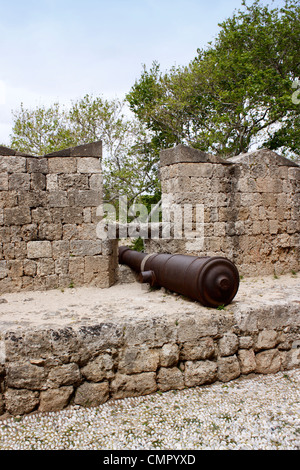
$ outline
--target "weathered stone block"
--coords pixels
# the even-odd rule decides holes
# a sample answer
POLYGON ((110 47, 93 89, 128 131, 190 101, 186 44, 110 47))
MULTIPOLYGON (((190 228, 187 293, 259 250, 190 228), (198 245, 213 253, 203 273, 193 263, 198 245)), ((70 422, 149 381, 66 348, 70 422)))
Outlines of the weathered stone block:
POLYGON ((102 192, 103 184, 102 179, 102 175, 98 173, 99 174, 92 174, 89 178, 89 185, 90 189, 102 192))
POLYGON ((6 173, 1 173, 0 176, 0 191, 7 191, 9 189, 8 182, 8 174, 6 173))
POLYGON ((110 267, 110 262, 109 257, 101 256, 86 256, 85 259, 85 272, 88 273, 101 273, 109 271, 110 267))
POLYGON ((62 173, 66 173, 68 174, 77 172, 77 162, 76 158, 72 157, 48 157, 48 163, 49 173, 59 174, 62 173))
POLYGON ((102 245, 100 240, 71 240, 70 243, 70 249, 71 253, 75 256, 93 256, 98 255, 102 253, 102 245))
POLYGON ((97 225, 92 223, 88 224, 83 224, 77 227, 77 231, 78 235, 77 234, 77 239, 82 240, 93 240, 97 239, 97 225))
POLYGON ((18 205, 18 195, 16 191, 0 191, 0 207, 1 209, 6 208, 12 208, 18 205))
POLYGON ((24 225, 20 228, 21 232, 21 237, 25 242, 29 241, 33 241, 37 239, 37 224, 33 223, 32 224, 24 225))
POLYGON ((248 306, 241 306, 241 307, 236 313, 235 311, 235 316, 236 324, 243 334, 250 334, 258 331, 258 316, 257 311, 256 311, 252 308, 248 306))
POLYGON ((0 393, 0 417, 3 413, 4 415, 4 401, 2 393, 0 393))
POLYGON ((106 378, 112 378, 114 374, 113 374, 112 370, 114 365, 114 362, 111 355, 107 354, 101 354, 91 361, 85 366, 81 370, 82 375, 89 381, 95 382, 99 382, 106 378))
POLYGON ((270 234, 277 234, 278 232, 278 220, 270 220, 269 223, 269 230, 270 234))
POLYGON ((96 190, 90 189, 88 190, 80 190, 75 193, 75 206, 88 207, 98 207, 102 202, 102 196, 100 192, 96 190))
POLYGON ((256 367, 255 354, 253 350, 247 349, 240 349, 238 353, 238 358, 240 362, 240 367, 242 375, 243 374, 248 374, 255 371, 256 367))
POLYGON ((177 390, 175 389, 181 390, 185 388, 184 379, 183 373, 176 367, 165 368, 163 367, 159 369, 157 376, 158 387, 160 391, 177 390))
POLYGON ((27 209, 28 208, 46 207, 47 205, 47 195, 45 191, 37 191, 39 190, 33 191, 27 191, 20 189, 18 193, 18 205, 23 207, 27 209))
POLYGON ((179 359, 179 349, 177 345, 178 344, 174 344, 168 343, 163 345, 160 351, 160 366, 163 367, 172 367, 176 365, 178 363, 179 359))
POLYGON ((122 351, 121 357, 119 363, 118 369, 120 373, 128 374, 134 374, 143 372, 147 372, 156 371, 159 363, 159 351, 155 350, 144 347, 130 347, 122 351))
POLYGON ((66 191, 50 191, 48 195, 48 205, 50 208, 55 207, 53 208, 60 207, 68 207, 69 203, 68 199, 68 195, 66 191))
POLYGON ((110 388, 112 396, 114 399, 136 396, 145 395, 153 393, 157 390, 156 377, 155 372, 147 372, 139 374, 128 375, 117 373, 114 380, 111 383, 110 388))
MULTIPOLYGON (((69 258, 70 254, 70 246, 69 241, 65 240, 60 240, 58 241, 54 241, 52 242, 53 256, 54 259, 58 259, 62 257, 65 258, 69 258)), ((49 242, 42 242, 45 243, 50 243, 51 246, 51 243, 49 242)))
POLYGON ((281 364, 281 368, 284 370, 289 370, 300 367, 300 348, 292 348, 291 350, 287 351, 281 351, 280 354, 281 364))
POLYGON ((65 258, 61 259, 57 259, 55 262, 55 274, 68 274, 69 270, 69 260, 65 258))
POLYGON ((20 277, 23 275, 23 261, 19 260, 11 260, 7 262, 8 273, 8 277, 9 276, 13 278, 20 277))
POLYGON ((5 225, 19 225, 30 224, 31 222, 31 216, 30 209, 27 207, 15 207, 13 208, 5 208, 4 211, 4 221, 5 225))
POLYGON ((39 224, 45 223, 49 223, 53 222, 53 220, 51 212, 49 209, 42 207, 38 207, 31 210, 32 218, 32 223, 39 224))
POLYGON ((8 270, 7 261, 3 260, 1 261, 0 262, 0 279, 4 279, 8 274, 8 270))
POLYGON ((63 239, 68 240, 75 239, 75 240, 79 238, 78 235, 78 226, 75 224, 64 224, 62 228, 63 230, 63 239))
POLYGON ((32 241, 27 243, 27 252, 28 258, 32 259, 39 258, 51 258, 52 256, 52 249, 51 242, 49 241, 32 241))
POLYGON ((248 349, 252 347, 253 345, 253 338, 250 336, 241 336, 237 339, 239 339, 239 348, 244 349, 248 349))
POLYGON ((80 327, 77 333, 77 340, 81 343, 82 347, 87 349, 91 358, 99 354, 99 352, 106 350, 108 348, 116 347, 120 347, 123 340, 123 330, 122 325, 108 322, 102 322, 95 325, 89 325, 80 327))
POLYGON ((25 172, 26 170, 26 159, 25 157, 17 156, 1 156, 0 161, 0 173, 18 173, 25 172))
POLYGON ((276 349, 270 349, 256 354, 256 372, 264 374, 275 373, 279 371, 281 367, 281 357, 279 351, 276 349))
POLYGON ((233 333, 226 333, 219 341, 219 352, 221 356, 230 356, 236 353, 237 352, 239 343, 237 335, 233 333))
POLYGON ((12 415, 20 415, 27 414, 33 411, 38 406, 39 402, 39 393, 35 391, 25 390, 21 390, 9 389, 4 393, 6 410, 12 415))
POLYGON ((217 364, 216 362, 205 360, 207 361, 188 361, 185 363, 184 378, 185 385, 189 387, 212 383, 217 379, 217 364))
POLYGON ((42 173, 35 173, 31 174, 31 182, 30 187, 32 190, 36 190, 41 191, 46 189, 46 176, 42 173))
POLYGON ((78 172, 81 173, 87 173, 91 174, 96 173, 101 173, 101 166, 99 158, 95 157, 78 157, 77 160, 77 164, 78 172))
POLYGON ((211 358, 215 355, 215 347, 213 339, 209 337, 205 338, 202 338, 195 343, 187 342, 183 344, 180 353, 180 360, 194 361, 195 360, 203 360, 211 358))
POLYGON ((178 340, 183 343, 200 339, 201 337, 212 336, 217 335, 218 331, 218 324, 216 318, 212 319, 210 314, 202 313, 198 319, 191 317, 189 318, 179 319, 178 324, 178 340))
POLYGON ((80 382, 81 376, 79 368, 77 364, 73 363, 69 364, 64 364, 64 365, 52 368, 49 372, 47 384, 49 388, 55 388, 66 385, 75 385, 80 382))
POLYGON ((96 383, 91 383, 85 382, 81 385, 80 385, 76 391, 74 399, 74 404, 80 405, 86 407, 98 406, 104 403, 108 400, 109 396, 109 386, 108 382, 96 383))
POLYGON ((64 207, 61 216, 61 221, 65 224, 79 224, 83 223, 83 208, 73 207, 64 207))
POLYGON ((55 264, 53 260, 54 259, 48 258, 39 259, 37 262, 37 275, 40 276, 46 276, 51 275, 55 273, 55 264))
MULTIPOLYGON (((64 363, 69 362, 74 355, 77 359, 80 353, 82 346, 80 339, 75 331, 69 326, 66 326, 61 328, 53 329, 48 330, 48 341, 50 342, 52 355, 58 360, 64 363)), ((58 370, 53 371, 51 376, 54 382, 59 382, 61 376, 63 381, 63 377, 64 373, 64 369, 58 370)), ((75 380, 77 380, 78 374, 78 368, 71 364, 71 367, 67 369, 68 377, 75 377, 75 380)), ((69 385, 68 383, 63 385, 69 385)))
POLYGON ((41 223, 39 226, 38 234, 39 238, 39 240, 51 240, 49 241, 56 240, 60 240, 62 236, 62 224, 54 223, 41 223))
POLYGON ((70 275, 83 274, 84 272, 84 257, 70 257, 69 262, 69 271, 70 275))
POLYGON ((223 357, 219 358, 218 361, 218 379, 223 382, 227 382, 236 378, 240 376, 241 372, 239 362, 236 356, 234 355, 235 356, 223 357))
POLYGON ((5 370, 4 365, 6 360, 6 356, 5 343, 4 341, 0 340, 0 378, 3 374, 4 376, 5 370))
POLYGON ((46 177, 46 190, 49 191, 55 191, 59 190, 58 183, 58 175, 56 174, 47 174, 46 177))
POLYGON ((60 411, 68 405, 70 398, 74 390, 72 386, 63 386, 57 389, 51 389, 40 392, 40 402, 38 410, 41 412, 47 412, 60 411))
POLYGON ((47 158, 41 157, 29 157, 25 159, 27 164, 26 170, 27 168, 28 173, 41 173, 45 174, 48 173, 48 163, 47 158))
POLYGON ((16 188, 26 190, 30 190, 30 174, 24 173, 15 173, 10 175, 9 176, 9 190, 15 190, 16 188))
POLYGON ((41 390, 45 388, 45 383, 46 373, 43 367, 39 367, 31 364, 28 362, 17 362, 13 363, 8 363, 7 368, 7 372, 6 379, 8 388, 9 387, 20 389, 41 390))
POLYGON ((59 174, 57 180, 59 189, 65 191, 70 190, 68 189, 84 190, 88 190, 89 188, 89 179, 88 175, 82 174, 84 175, 78 174, 59 174))
POLYGON ((258 351, 264 349, 273 349, 278 343, 278 335, 277 331, 273 330, 262 330, 258 335, 257 340, 255 346, 255 351, 258 351))
POLYGON ((86 223, 91 223, 92 221, 92 213, 91 208, 84 208, 83 211, 83 222, 86 223))

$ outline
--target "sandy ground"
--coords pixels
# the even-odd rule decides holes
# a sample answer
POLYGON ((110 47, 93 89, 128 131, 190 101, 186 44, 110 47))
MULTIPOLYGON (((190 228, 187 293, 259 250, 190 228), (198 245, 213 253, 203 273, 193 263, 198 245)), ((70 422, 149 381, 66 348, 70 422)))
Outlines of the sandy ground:
MULTIPOLYGON (((58 326, 67 324, 86 323, 105 320, 112 318, 123 318, 136 316, 140 318, 159 313, 164 315, 190 311, 195 312, 207 309, 199 303, 186 299, 179 295, 166 292, 165 289, 149 290, 148 285, 136 283, 118 284, 106 289, 88 287, 59 289, 43 292, 38 291, 3 294, 0 298, 0 326, 1 330, 11 327, 54 325, 58 326)), ((271 304, 288 301, 298 303, 300 308, 300 273, 283 275, 276 278, 272 276, 265 277, 247 278, 241 280, 238 292, 232 303, 225 309, 236 310, 242 305, 271 304)))

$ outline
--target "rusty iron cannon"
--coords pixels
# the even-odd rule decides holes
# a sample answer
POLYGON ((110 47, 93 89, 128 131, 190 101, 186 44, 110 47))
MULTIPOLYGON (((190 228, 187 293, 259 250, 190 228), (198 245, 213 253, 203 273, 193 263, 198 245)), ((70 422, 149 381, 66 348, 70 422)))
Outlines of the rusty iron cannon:
POLYGON ((149 283, 152 287, 156 286, 165 288, 169 290, 183 295, 194 300, 198 301, 205 306, 214 308, 227 305, 232 301, 238 291, 239 283, 239 274, 237 268, 229 259, 222 257, 200 257, 188 255, 174 254, 166 254, 162 253, 150 254, 135 251, 126 246, 121 246, 119 249, 119 263, 127 265, 138 274, 138 278, 141 283, 149 283))

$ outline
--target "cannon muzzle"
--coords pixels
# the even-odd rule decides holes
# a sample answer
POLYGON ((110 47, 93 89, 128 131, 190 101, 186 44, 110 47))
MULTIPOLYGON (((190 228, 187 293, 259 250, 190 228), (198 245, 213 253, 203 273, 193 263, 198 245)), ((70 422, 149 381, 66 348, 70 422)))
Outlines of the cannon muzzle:
POLYGON ((223 305, 228 305, 233 299, 238 291, 239 283, 239 274, 237 268, 229 259, 222 257, 198 257, 189 255, 157 253, 159 254, 149 254, 135 251, 124 245, 119 248, 119 263, 128 265, 132 269, 139 274, 139 281, 143 283, 148 283, 152 286, 156 286, 163 287, 171 291, 176 292, 199 302, 203 305, 209 307, 216 308, 223 305))

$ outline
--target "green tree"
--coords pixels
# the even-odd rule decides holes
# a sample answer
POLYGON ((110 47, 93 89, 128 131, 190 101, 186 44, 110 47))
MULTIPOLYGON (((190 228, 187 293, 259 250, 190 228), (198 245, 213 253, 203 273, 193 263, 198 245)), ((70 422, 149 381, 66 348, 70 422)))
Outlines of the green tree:
POLYGON ((126 97, 130 108, 152 133, 152 137, 162 148, 179 143, 185 143, 194 147, 226 157, 249 151, 253 144, 281 150, 289 155, 300 153, 299 140, 299 114, 300 106, 292 101, 293 83, 300 75, 299 51, 300 47, 300 6, 298 1, 285 0, 283 8, 271 8, 262 4, 256 0, 250 6, 243 0, 242 7, 220 25, 220 30, 216 39, 205 48, 197 51, 197 56, 187 66, 175 67, 164 73, 160 72, 160 65, 155 62, 148 72, 145 67, 140 78, 134 85, 126 97))
POLYGON ((14 119, 13 133, 11 137, 11 146, 21 151, 35 155, 42 155, 61 149, 101 140, 103 144, 103 156, 102 160, 104 191, 104 197, 107 202, 116 202, 119 196, 127 196, 129 205, 135 201, 143 194, 153 194, 159 190, 157 171, 158 155, 148 143, 147 133, 141 123, 133 116, 128 116, 124 109, 124 101, 117 99, 109 101, 101 98, 87 95, 81 99, 72 103, 69 109, 63 108, 57 103, 47 108, 41 107, 31 110, 25 109, 22 103, 19 111, 14 112, 14 119))
POLYGON ((14 121, 11 138, 11 147, 26 153, 34 155, 41 155, 73 146, 73 136, 68 128, 67 121, 67 116, 58 103, 56 103, 47 108, 45 106, 34 109, 25 109, 22 102, 19 110, 13 112, 14 121))

